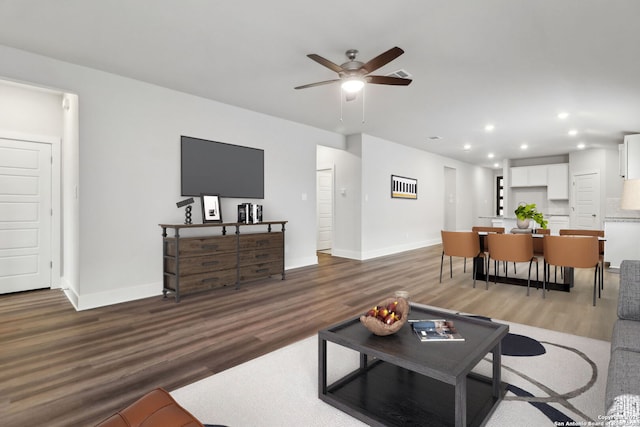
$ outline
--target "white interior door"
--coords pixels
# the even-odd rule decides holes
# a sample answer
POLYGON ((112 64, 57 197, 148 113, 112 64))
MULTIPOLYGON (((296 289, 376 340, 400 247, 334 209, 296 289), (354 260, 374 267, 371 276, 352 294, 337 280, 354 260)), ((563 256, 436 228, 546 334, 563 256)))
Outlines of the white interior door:
POLYGON ((0 293, 14 292, 51 287, 51 168, 52 156, 50 144, 0 139, 0 293))
POLYGON ((457 204, 456 181, 456 169, 445 166, 444 171, 444 193, 445 198, 444 203, 445 208, 444 217, 444 230, 451 231, 455 231, 457 227, 456 220, 457 204))
POLYGON ((317 250, 330 250, 332 246, 333 207, 333 171, 330 169, 317 170, 317 250))
POLYGON ((589 172, 587 173, 578 173, 573 175, 574 191, 574 200, 572 228, 585 229, 601 229, 600 214, 600 179, 599 172, 589 172))

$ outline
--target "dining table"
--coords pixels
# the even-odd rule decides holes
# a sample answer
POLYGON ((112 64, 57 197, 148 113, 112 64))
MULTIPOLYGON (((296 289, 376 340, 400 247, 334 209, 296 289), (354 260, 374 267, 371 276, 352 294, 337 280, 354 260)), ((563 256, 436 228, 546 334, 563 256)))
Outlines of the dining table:
MULTIPOLYGON (((505 275, 500 275, 496 276, 489 274, 489 271, 485 271, 487 268, 483 258, 475 258, 475 280, 487 281, 487 273, 489 282, 497 282, 510 284, 527 287, 528 278, 522 278, 505 275)), ((563 267, 562 274, 549 274, 549 280, 546 285, 546 289, 569 292, 573 286, 574 282, 574 271, 573 267, 563 267)), ((480 248, 481 252, 486 252, 486 237, 491 232, 478 232, 480 243, 480 248)), ((533 274, 531 280, 531 284, 542 288, 542 280, 534 280, 533 274)), ((536 233, 533 229, 531 234, 534 239, 543 238, 545 234, 536 233)), ((604 242, 607 240, 603 237, 598 237, 599 241, 604 242)), ((538 276, 543 279, 544 268, 541 276, 538 276)))

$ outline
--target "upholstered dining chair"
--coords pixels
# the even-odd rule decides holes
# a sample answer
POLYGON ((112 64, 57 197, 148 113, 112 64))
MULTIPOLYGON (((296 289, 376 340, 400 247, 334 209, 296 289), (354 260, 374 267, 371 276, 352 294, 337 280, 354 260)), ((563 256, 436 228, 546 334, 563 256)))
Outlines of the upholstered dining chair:
MULTIPOLYGON (((504 234, 506 228, 502 227, 477 226, 473 226, 471 231, 487 233, 491 233, 504 234)), ((487 254, 488 256, 488 242, 485 237, 483 240, 484 244, 480 247, 484 250, 486 256, 487 254)))
MULTIPOLYGON (((542 260, 544 255, 543 250, 543 237, 534 237, 533 242, 534 256, 542 260)), ((550 235, 550 229, 536 229, 535 234, 544 236, 546 235, 550 235)))
POLYGON ((461 231, 446 231, 442 230, 441 233, 443 250, 441 256, 440 279, 440 284, 442 281, 442 276, 444 257, 449 256, 450 272, 450 276, 452 279, 452 257, 460 257, 467 258, 473 258, 473 285, 475 288, 476 280, 476 258, 482 258, 484 263, 485 254, 480 249, 480 242, 478 233, 473 231, 469 232, 461 231))
MULTIPOLYGON (((604 238, 605 236, 604 230, 590 229, 559 229, 559 235, 572 235, 595 236, 604 238)), ((600 289, 603 290, 604 288, 604 241, 599 240, 599 244, 600 276, 600 289)))
POLYGON ((600 288, 598 285, 600 260, 599 253, 599 244, 597 236, 582 236, 570 235, 554 236, 550 235, 543 238, 544 254, 544 267, 545 271, 543 283, 543 298, 545 297, 546 289, 546 272, 549 266, 580 268, 594 268, 593 306, 596 306, 596 289, 600 297, 600 288))
MULTIPOLYGON (((531 277, 531 271, 532 263, 536 262, 536 280, 539 280, 538 270, 538 258, 534 256, 533 243, 533 238, 531 234, 489 234, 487 237, 489 250, 488 254, 486 284, 488 290, 488 274, 490 261, 494 259, 494 278, 496 282, 498 273, 497 268, 497 262, 501 261, 505 263, 512 262, 529 262, 529 267, 527 285, 527 296, 529 292, 531 277)), ((505 275, 507 274, 505 269, 505 275)))

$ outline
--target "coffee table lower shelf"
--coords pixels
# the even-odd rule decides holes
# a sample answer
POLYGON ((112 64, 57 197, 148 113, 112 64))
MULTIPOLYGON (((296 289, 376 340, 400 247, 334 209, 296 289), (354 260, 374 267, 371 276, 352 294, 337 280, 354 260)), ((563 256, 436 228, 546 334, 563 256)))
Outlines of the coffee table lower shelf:
MULTIPOLYGON (((377 359, 365 369, 358 369, 327 387, 327 394, 320 393, 320 399, 366 423, 375 426, 455 426, 455 411, 454 386, 377 359)), ((476 427, 484 424, 506 392, 506 385, 501 383, 499 398, 493 398, 491 379, 471 372, 467 377, 467 425, 476 427)))

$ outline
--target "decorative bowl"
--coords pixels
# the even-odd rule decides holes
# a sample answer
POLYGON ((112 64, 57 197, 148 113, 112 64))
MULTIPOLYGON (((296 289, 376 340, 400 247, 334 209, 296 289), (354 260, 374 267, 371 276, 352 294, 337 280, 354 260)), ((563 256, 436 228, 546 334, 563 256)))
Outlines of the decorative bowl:
POLYGON ((389 297, 377 304, 375 307, 386 307, 390 304, 397 302, 395 312, 400 318, 390 325, 387 324, 377 317, 367 315, 366 313, 360 317, 361 323, 370 331, 374 334, 380 336, 387 336, 395 333, 408 321, 409 305, 406 299, 398 297, 389 297))

